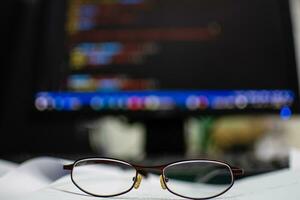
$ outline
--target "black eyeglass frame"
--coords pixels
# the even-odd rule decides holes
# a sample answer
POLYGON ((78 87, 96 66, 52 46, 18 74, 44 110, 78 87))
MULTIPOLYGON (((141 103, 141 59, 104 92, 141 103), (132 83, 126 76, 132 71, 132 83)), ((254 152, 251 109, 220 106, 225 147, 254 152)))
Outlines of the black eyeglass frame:
POLYGON ((67 170, 71 170, 71 179, 74 185, 82 191, 92 196, 99 197, 113 197, 122 195, 132 190, 137 181, 138 173, 146 177, 148 173, 145 169, 150 169, 159 170, 161 175, 162 175, 162 179, 167 190, 171 193, 177 196, 188 199, 198 200, 202 200, 211 199, 219 196, 227 192, 233 185, 236 177, 240 176, 244 174, 244 170, 242 168, 234 167, 225 162, 216 160, 204 159, 197 159, 181 160, 162 165, 152 166, 146 166, 133 164, 123 160, 113 158, 105 157, 89 157, 85 158, 82 158, 75 161, 71 164, 63 165, 63 169, 67 170), (223 165, 229 169, 231 176, 231 182, 227 189, 218 194, 209 197, 199 198, 194 198, 186 196, 181 195, 173 191, 168 187, 167 182, 165 178, 165 174, 164 170, 169 166, 190 161, 215 163, 219 165, 223 165), (126 191, 111 195, 100 195, 91 193, 85 190, 78 185, 75 181, 73 177, 73 170, 76 165, 77 164, 86 161, 95 161, 95 163, 105 163, 105 161, 111 162, 121 163, 130 166, 136 170, 135 177, 134 181, 131 187, 126 191))

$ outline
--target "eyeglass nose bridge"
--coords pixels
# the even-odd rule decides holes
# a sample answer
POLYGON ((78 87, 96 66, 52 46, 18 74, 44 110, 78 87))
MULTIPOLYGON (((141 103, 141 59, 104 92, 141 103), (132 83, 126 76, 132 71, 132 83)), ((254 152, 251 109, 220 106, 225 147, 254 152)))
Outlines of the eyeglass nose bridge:
MULTIPOLYGON (((135 181, 134 186, 132 186, 136 189, 138 189, 141 183, 142 179, 142 175, 138 173, 136 179, 134 176, 133 181, 135 181)), ((164 179, 163 175, 160 175, 160 183, 163 190, 167 189, 164 179)), ((166 178, 165 180, 167 180, 166 178)))
POLYGON ((163 190, 167 189, 165 182, 169 181, 168 180, 168 178, 164 177, 163 172, 163 168, 164 170, 165 165, 157 166, 140 166, 136 165, 135 167, 137 171, 137 176, 133 178, 133 181, 135 181, 133 188, 138 189, 142 180, 143 176, 146 177, 148 176, 148 170, 152 171, 160 172, 160 183, 161 187, 163 190), (147 170, 145 170, 146 168, 147 170))

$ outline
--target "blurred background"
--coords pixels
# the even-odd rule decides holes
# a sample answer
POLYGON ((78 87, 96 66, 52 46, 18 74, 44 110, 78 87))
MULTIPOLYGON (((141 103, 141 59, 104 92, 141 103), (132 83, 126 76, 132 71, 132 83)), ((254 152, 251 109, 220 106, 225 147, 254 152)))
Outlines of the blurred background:
POLYGON ((288 167, 290 148, 300 148, 299 83, 297 61, 300 44, 300 0, 270 0, 184 0, 54 0, 48 1, 34 0, 1 1, 2 62, 0 126, 0 155, 2 159, 20 162, 36 156, 52 156, 75 159, 87 156, 105 156, 153 164, 188 158, 207 158, 223 160, 246 169, 250 175, 288 167))

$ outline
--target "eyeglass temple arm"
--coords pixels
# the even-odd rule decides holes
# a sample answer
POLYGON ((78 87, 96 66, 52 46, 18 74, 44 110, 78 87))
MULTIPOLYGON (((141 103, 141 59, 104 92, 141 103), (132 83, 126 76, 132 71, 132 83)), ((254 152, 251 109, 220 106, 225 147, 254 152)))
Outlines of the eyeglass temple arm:
POLYGON ((63 165, 63 169, 66 170, 72 170, 74 165, 72 164, 68 164, 70 165, 63 165))
POLYGON ((233 173, 233 174, 235 177, 244 175, 244 169, 236 167, 232 167, 231 165, 231 169, 233 173))

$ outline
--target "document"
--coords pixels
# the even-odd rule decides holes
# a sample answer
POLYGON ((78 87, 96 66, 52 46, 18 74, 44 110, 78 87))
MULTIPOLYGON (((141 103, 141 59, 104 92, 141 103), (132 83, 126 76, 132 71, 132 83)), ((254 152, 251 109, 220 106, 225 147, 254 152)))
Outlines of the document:
MULTIPOLYGON (((54 158, 44 157, 30 160, 18 166, 12 166, 4 175, 0 176, 0 200, 7 200, 56 200, 60 199, 65 200, 82 200, 101 199, 103 198, 93 197, 81 191, 71 182, 70 171, 63 170, 63 165, 72 163, 71 161, 54 158)), ((232 188, 222 196, 215 198, 218 199, 243 200, 280 200, 284 199, 295 200, 300 200, 300 170, 295 170, 287 169, 247 178, 236 181, 232 188)), ((183 199, 161 188, 158 175, 152 175, 143 179, 138 189, 132 189, 129 193, 112 198, 116 200, 133 199, 151 199, 155 200, 168 199, 183 199)), ((106 168, 103 173, 107 173, 110 168, 106 168)))
POLYGON ((0 159, 0 178, 9 171, 17 167, 19 165, 15 163, 9 161, 3 160, 0 159))

